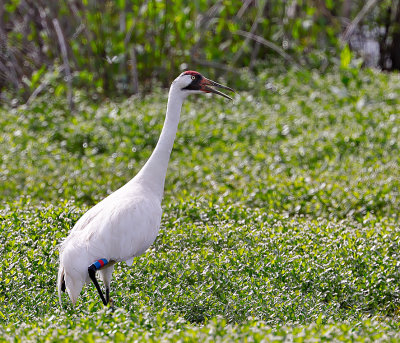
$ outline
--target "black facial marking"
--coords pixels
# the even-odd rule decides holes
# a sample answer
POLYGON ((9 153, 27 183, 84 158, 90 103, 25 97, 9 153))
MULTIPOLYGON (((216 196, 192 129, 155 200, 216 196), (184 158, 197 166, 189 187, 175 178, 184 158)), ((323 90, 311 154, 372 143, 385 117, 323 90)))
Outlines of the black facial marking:
POLYGON ((202 76, 198 74, 195 75, 193 74, 190 76, 195 77, 189 85, 181 89, 184 90, 199 90, 201 89, 201 85, 200 84, 202 80, 202 76))

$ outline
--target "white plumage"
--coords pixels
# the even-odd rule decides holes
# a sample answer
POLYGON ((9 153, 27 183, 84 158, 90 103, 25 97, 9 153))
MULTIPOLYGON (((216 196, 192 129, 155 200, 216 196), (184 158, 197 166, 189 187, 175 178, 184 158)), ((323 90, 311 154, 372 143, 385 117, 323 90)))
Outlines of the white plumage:
POLYGON ((131 267, 134 257, 143 254, 154 241, 159 231, 162 213, 161 204, 164 188, 164 183, 168 164, 178 126, 182 104, 187 95, 193 93, 210 92, 231 98, 209 86, 213 86, 233 90, 205 78, 200 73, 189 71, 183 73, 175 79, 170 88, 165 122, 158 142, 155 149, 149 159, 141 170, 132 180, 100 202, 84 214, 75 225, 68 236, 62 243, 60 249, 60 264, 58 274, 58 291, 61 305, 61 291, 67 291, 71 302, 75 304, 84 284, 93 281, 105 305, 109 302, 109 292, 111 279, 115 263, 124 261, 131 267), (88 269, 96 260, 105 259, 109 262, 98 270, 106 289, 106 299, 102 294, 94 275, 90 276, 88 269))

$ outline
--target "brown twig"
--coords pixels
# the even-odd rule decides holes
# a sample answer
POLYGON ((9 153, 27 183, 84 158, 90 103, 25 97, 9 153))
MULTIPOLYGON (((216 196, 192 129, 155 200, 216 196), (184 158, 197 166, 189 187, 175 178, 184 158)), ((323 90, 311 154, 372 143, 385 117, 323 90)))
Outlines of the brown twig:
MULTIPOLYGON (((215 18, 221 6, 221 1, 217 1, 217 3, 212 6, 196 23, 196 28, 200 34, 199 37, 203 37, 206 35, 204 34, 208 29, 212 22, 212 19, 215 18)), ((190 50, 190 55, 195 57, 198 53, 199 48, 202 41, 202 39, 200 38, 193 45, 190 50)), ((193 58, 193 61, 196 62, 196 58, 193 58)))
POLYGON ((243 4, 242 6, 239 10, 236 15, 237 18, 240 19, 246 11, 249 6, 250 6, 253 1, 254 0, 245 0, 244 2, 243 0, 243 4))
POLYGON ((63 61, 65 74, 66 74, 67 88, 67 99, 69 106, 70 111, 74 110, 73 109, 72 85, 72 77, 68 58, 66 45, 65 44, 65 39, 58 21, 56 17, 53 20, 54 29, 55 28, 58 39, 60 45, 61 53, 63 61))
MULTIPOLYGON (((260 18, 261 18, 265 7, 267 2, 265 2, 263 6, 258 9, 256 17, 253 23, 249 33, 252 34, 256 32, 260 18)), ((238 50, 232 60, 232 65, 235 65, 236 63, 242 55, 245 47, 249 42, 251 38, 250 37, 246 37, 246 38, 239 49, 238 50)), ((258 43, 259 45, 259 42, 255 42, 258 43)))
POLYGON ((138 75, 137 65, 136 52, 135 47, 132 47, 130 50, 130 59, 131 69, 130 67, 131 75, 131 89, 133 94, 137 94, 139 90, 139 86, 138 75))
MULTIPOLYGON (((49 76, 48 78, 45 74, 39 85, 32 93, 27 100, 25 104, 29 106, 44 89, 49 85, 50 81, 49 76)), ((47 72, 48 73, 52 73, 54 70, 54 66, 50 66, 47 72)), ((64 66, 60 66, 58 69, 58 72, 63 72, 64 66)))
POLYGON ((11 81, 14 85, 15 88, 18 89, 22 86, 21 85, 18 79, 14 74, 10 72, 9 68, 8 68, 0 61, 0 71, 7 77, 4 79, 7 79, 11 81))
POLYGON ((347 27, 342 36, 342 41, 344 42, 348 42, 354 31, 360 22, 366 15, 376 4, 379 0, 368 0, 368 1, 353 20, 347 27))
MULTIPOLYGON (((76 39, 80 34, 82 31, 88 43, 95 40, 94 34, 88 29, 87 17, 83 16, 82 16, 77 6, 74 1, 68 1, 68 5, 70 9, 71 12, 76 19, 76 20, 80 22, 79 26, 74 34, 73 33, 72 39, 76 39)), ((87 54, 89 60, 90 59, 94 59, 94 55, 91 48, 87 48, 89 49, 85 49, 85 54, 87 54)), ((91 73, 93 73, 97 70, 93 67, 93 63, 89 63, 87 66, 91 73)), ((72 56, 74 57, 73 53, 72 56)))
POLYGON ((207 67, 211 67, 211 68, 223 70, 227 72, 239 73, 239 70, 237 69, 218 62, 204 60, 197 57, 193 57, 193 60, 194 62, 207 67))
POLYGON ((241 30, 237 30, 235 33, 239 35, 244 37, 249 38, 259 43, 268 47, 276 52, 289 62, 295 65, 296 67, 301 68, 301 66, 288 54, 281 48, 275 44, 269 41, 258 35, 256 35, 252 33, 241 30))

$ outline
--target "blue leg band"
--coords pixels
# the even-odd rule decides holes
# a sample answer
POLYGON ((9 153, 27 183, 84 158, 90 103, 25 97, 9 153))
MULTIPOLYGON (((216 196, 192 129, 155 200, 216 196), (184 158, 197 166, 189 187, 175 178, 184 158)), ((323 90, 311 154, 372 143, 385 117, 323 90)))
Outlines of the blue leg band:
POLYGON ((96 261, 92 264, 95 266, 96 270, 100 269, 101 268, 107 264, 108 264, 108 260, 106 259, 100 259, 96 261))

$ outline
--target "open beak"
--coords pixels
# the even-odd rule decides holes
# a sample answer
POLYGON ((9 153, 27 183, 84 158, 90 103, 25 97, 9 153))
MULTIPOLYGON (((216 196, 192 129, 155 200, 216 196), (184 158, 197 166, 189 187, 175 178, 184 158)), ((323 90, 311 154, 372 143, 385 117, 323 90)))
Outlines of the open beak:
POLYGON ((214 81, 204 78, 203 79, 200 84, 200 90, 207 93, 214 93, 222 96, 231 100, 233 100, 231 97, 211 87, 211 86, 220 88, 225 89, 230 91, 235 92, 232 88, 222 85, 214 81))

